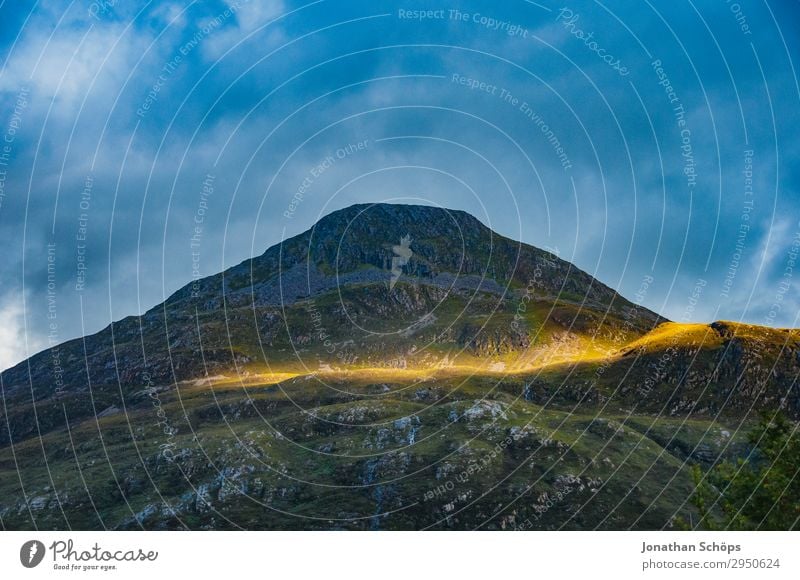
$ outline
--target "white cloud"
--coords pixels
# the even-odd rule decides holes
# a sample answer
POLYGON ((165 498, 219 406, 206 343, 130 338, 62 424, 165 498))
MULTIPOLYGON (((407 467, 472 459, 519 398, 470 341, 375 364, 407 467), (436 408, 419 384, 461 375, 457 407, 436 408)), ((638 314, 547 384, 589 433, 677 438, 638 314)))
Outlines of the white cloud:
POLYGON ((764 222, 760 229, 763 233, 756 239, 756 230, 751 230, 752 241, 746 240, 745 250, 749 255, 737 268, 730 296, 726 301, 722 313, 719 317, 734 320, 742 319, 753 323, 779 327, 797 325, 798 299, 795 280, 790 269, 788 278, 784 276, 798 231, 793 221, 786 218, 776 218, 770 226, 770 222, 764 222), (784 287, 781 283, 790 283, 791 287, 784 287))
POLYGON ((6 296, 0 303, 0 371, 5 370, 24 360, 29 356, 44 349, 47 345, 45 340, 30 334, 26 335, 22 296, 18 294, 12 296, 6 296))
POLYGON ((785 256, 788 249, 791 245, 794 234, 792 229, 793 221, 785 218, 776 218, 771 227, 769 223, 764 224, 763 229, 764 233, 761 238, 758 249, 753 254, 751 260, 751 272, 761 271, 761 277, 768 279, 778 265, 779 259, 785 256))
POLYGON ((47 106, 54 101, 53 113, 74 113, 76 107, 80 106, 87 92, 91 90, 90 101, 95 96, 111 102, 149 42, 146 36, 117 24, 104 23, 90 28, 85 26, 65 26, 54 29, 50 26, 30 26, 21 40, 12 48, 8 64, 0 76, 0 91, 15 93, 23 86, 31 90, 32 98, 47 106))
POLYGON ((282 14, 286 11, 285 3, 282 1, 263 2, 251 1, 245 4, 241 4, 236 13, 236 16, 239 27, 242 31, 250 32, 282 14))
POLYGON ((157 21, 159 25, 165 27, 169 26, 172 30, 181 30, 186 26, 188 21, 185 6, 179 3, 165 3, 159 5, 153 10, 152 15, 157 21))
MULTIPOLYGON (((204 42, 204 55, 208 60, 216 61, 227 51, 263 26, 287 11, 284 1, 278 0, 267 2, 252 0, 238 0, 228 4, 235 13, 229 20, 236 24, 230 25, 226 21, 219 30, 214 30, 204 42)), ((271 47, 277 46, 280 42, 285 41, 283 31, 276 26, 269 26, 260 32, 255 33, 264 35, 261 43, 271 47)), ((203 27, 204 23, 200 23, 199 29, 203 27)), ((217 18, 224 18, 220 14, 217 18)))

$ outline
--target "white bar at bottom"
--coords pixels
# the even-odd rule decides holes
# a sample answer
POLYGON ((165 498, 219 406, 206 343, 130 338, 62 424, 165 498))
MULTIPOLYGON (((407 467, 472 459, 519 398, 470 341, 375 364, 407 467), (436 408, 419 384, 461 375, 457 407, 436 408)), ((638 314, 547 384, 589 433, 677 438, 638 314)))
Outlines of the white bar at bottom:
POLYGON ((206 579, 248 578, 257 573, 259 578, 323 578, 331 580, 373 577, 383 580, 418 578, 539 578, 568 573, 570 578, 670 578, 680 574, 685 578, 761 579, 800 578, 800 534, 789 532, 355 532, 0 532, 0 568, 3 578, 168 578, 180 574, 182 578, 206 579), (26 569, 21 560, 31 557, 29 545, 35 539, 46 549, 39 565, 26 569), (25 543, 27 552, 20 553, 25 543))

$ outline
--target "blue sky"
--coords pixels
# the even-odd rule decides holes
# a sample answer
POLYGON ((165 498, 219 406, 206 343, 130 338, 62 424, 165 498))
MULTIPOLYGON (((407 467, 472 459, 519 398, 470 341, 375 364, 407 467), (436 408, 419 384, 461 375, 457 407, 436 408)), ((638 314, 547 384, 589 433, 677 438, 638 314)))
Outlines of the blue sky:
POLYGON ((311 226, 320 216, 353 203, 379 201, 425 203, 467 210, 502 234, 553 250, 631 298, 675 320, 731 319, 778 326, 797 325, 799 271, 793 265, 800 242, 800 85, 800 1, 784 1, 502 2, 261 1, 147 2, 78 1, 4 2, 0 5, 0 101, 0 188, 0 369, 56 342, 100 330, 113 320, 145 311, 199 274, 211 275, 311 226), (290 204, 304 182, 302 202, 290 204))

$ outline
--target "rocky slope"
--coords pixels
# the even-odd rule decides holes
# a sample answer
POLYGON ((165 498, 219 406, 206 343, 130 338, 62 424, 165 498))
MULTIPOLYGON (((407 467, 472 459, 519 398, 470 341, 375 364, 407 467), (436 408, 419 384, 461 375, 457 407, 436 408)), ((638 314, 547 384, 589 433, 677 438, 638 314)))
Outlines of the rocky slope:
POLYGON ((141 317, 129 317, 96 334, 39 354, 0 375, 4 407, 0 419, 0 523, 7 528, 387 528, 659 528, 686 509, 689 464, 745 453, 740 434, 759 410, 782 407, 795 419, 799 413, 800 335, 796 332, 725 323, 677 326, 630 302, 574 266, 549 253, 499 236, 467 213, 429 207, 379 204, 353 206, 326 216, 311 229, 225 272, 186 286, 141 317))

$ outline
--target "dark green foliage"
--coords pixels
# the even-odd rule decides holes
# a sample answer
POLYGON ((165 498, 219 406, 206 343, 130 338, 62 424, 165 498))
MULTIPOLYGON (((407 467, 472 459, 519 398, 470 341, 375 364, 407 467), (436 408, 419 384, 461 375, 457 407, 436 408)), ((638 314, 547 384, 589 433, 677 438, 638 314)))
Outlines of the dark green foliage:
POLYGON ((764 413, 760 422, 749 434, 748 439, 754 450, 747 458, 740 458, 734 462, 724 461, 704 475, 699 465, 694 467, 693 472, 696 488, 691 501, 700 513, 699 527, 714 530, 788 530, 797 529, 800 521, 800 432, 797 424, 790 422, 781 412, 771 415, 764 413))

